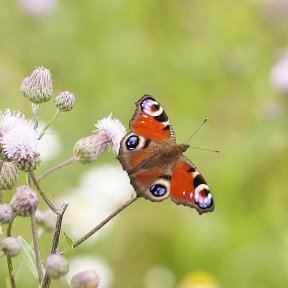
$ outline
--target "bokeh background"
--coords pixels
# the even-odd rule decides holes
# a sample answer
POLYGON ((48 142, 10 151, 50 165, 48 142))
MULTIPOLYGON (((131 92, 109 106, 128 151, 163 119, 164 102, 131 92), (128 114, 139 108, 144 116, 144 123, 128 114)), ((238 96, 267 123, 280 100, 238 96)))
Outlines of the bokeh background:
MULTIPOLYGON (((190 149, 185 153, 195 163, 206 179, 214 194, 216 205, 215 212, 199 216, 195 210, 169 202, 153 203, 141 199, 125 210, 104 230, 68 255, 72 269, 96 267, 102 275, 102 287, 129 288, 207 288, 288 287, 287 171, 288 151, 287 146, 288 48, 288 0, 205 1, 187 0, 125 0, 87 1, 35 0, 1 0, 0 19, 0 110, 7 108, 20 111, 32 118, 31 105, 19 92, 20 83, 37 65, 49 68, 53 74, 54 96, 64 90, 71 90, 77 96, 77 104, 74 109, 58 118, 49 137, 54 139, 50 144, 45 160, 37 173, 41 173, 60 162, 70 157, 74 143, 80 138, 90 134, 98 120, 112 113, 127 127, 134 110, 134 103, 145 93, 155 96, 164 107, 174 127, 179 142, 185 142, 205 117, 209 118, 208 123, 189 141, 192 146, 222 150, 220 154, 190 149)), ((88 165, 74 164, 48 177, 41 185, 56 204, 66 199, 70 202, 63 230, 75 239, 101 221, 107 214, 132 196, 128 178, 112 152, 108 152, 95 163, 88 165)), ((20 266, 19 287, 38 287, 19 255, 13 262, 20 266)), ((16 220, 13 234, 20 234, 30 243, 29 220, 16 220)), ((42 105, 41 120, 46 123, 55 111, 53 100, 42 105)), ((42 257, 48 256, 52 234, 45 233, 41 239, 42 257)), ((0 287, 5 287, 7 273, 6 260, 2 257, 0 261, 0 287)), ((66 287, 63 282, 53 281, 51 287, 66 287)), ((9 201, 14 191, 7 191, 4 200, 9 201)), ((66 247, 62 234, 60 246, 66 247)))

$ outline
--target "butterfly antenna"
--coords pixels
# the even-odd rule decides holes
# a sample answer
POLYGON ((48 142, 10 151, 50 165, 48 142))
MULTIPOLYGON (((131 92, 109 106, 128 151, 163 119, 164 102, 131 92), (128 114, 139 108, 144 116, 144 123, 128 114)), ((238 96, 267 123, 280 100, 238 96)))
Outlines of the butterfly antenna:
POLYGON ((208 120, 208 118, 205 118, 203 121, 197 128, 193 133, 188 139, 185 143, 188 143, 189 141, 198 131, 208 120))
POLYGON ((192 147, 190 146, 189 148, 201 150, 212 152, 218 153, 222 152, 219 150, 210 149, 197 147, 192 147))
MULTIPOLYGON (((198 131, 208 120, 208 118, 205 118, 203 121, 197 128, 193 133, 188 139, 186 142, 187 144, 189 141, 198 131)), ((206 151, 218 153, 220 153, 220 150, 208 149, 207 148, 193 147, 190 146, 190 148, 195 149, 206 151)))

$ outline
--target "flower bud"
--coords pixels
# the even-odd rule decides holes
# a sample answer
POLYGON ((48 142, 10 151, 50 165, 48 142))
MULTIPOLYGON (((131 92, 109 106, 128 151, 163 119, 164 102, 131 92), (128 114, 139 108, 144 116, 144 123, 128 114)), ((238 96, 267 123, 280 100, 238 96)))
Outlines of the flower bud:
POLYGON ((38 153, 33 156, 26 156, 26 158, 22 158, 22 159, 15 160, 15 162, 19 170, 27 172, 29 172, 33 171, 37 169, 41 162, 40 157, 40 156, 38 153))
POLYGON ((43 211, 37 210, 35 214, 36 219, 37 223, 41 226, 47 231, 51 231, 55 229, 56 222, 57 218, 56 214, 50 209, 47 209, 43 211))
POLYGON ((59 278, 65 275, 69 270, 68 262, 67 261, 64 256, 63 256, 59 254, 52 254, 47 257, 45 265, 46 269, 46 273, 53 278, 59 278))
MULTIPOLYGON (((13 162, 3 162, 2 164, 2 168, 0 172, 0 190, 9 190, 13 188, 17 182, 18 180, 18 170, 16 166, 13 162)), ((1 168, 1 163, 0 166, 1 168)))
POLYGON ((55 99, 55 104, 58 109, 63 112, 65 111, 69 111, 74 107, 76 102, 76 98, 73 93, 72 93, 68 91, 66 91, 59 93, 59 94, 55 99))
POLYGON ((33 214, 36 210, 38 205, 38 197, 36 193, 28 186, 19 186, 17 189, 15 194, 12 199, 11 204, 15 211, 16 211, 17 215, 24 216, 29 216, 33 214))
POLYGON ((4 254, 12 257, 16 256, 21 250, 21 244, 18 238, 12 237, 6 237, 0 241, 0 249, 2 250, 4 254))
POLYGON ((7 204, 0 204, 0 223, 2 224, 11 223, 15 217, 15 213, 11 205, 7 204))
POLYGON ((92 162, 99 158, 103 153, 106 147, 107 146, 105 142, 101 141, 99 141, 99 139, 98 135, 93 135, 86 137, 79 140, 75 143, 73 150, 73 155, 79 158, 80 163, 85 164, 91 163, 92 162))
POLYGON ((72 277, 71 282, 71 288, 95 288, 99 287, 100 279, 99 274, 98 272, 94 270, 89 270, 91 271, 83 271, 76 274, 72 277))
POLYGON ((26 98, 31 102, 36 103, 40 103, 44 102, 49 101, 50 98, 52 94, 52 82, 51 75, 50 71, 42 66, 35 69, 30 76, 25 78, 22 82, 20 90, 23 94, 25 98, 26 98))

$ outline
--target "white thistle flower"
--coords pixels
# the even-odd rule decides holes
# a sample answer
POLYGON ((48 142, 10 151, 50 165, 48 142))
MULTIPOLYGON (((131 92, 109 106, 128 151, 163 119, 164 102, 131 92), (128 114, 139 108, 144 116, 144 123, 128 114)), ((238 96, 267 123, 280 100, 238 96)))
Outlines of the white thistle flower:
MULTIPOLYGON (((33 158, 39 154, 37 150, 38 138, 38 134, 36 130, 34 130, 32 122, 29 121, 24 118, 20 118, 14 122, 13 125, 6 130, 4 126, 4 128, 2 136, 0 140, 0 146, 2 146, 4 152, 8 158, 18 161, 22 159, 33 158), (22 119, 21 121, 18 120, 22 119)), ((6 120, 2 121, 5 123, 6 120)))
POLYGON ((102 143, 107 145, 107 148, 112 147, 113 150, 117 155, 120 147, 120 142, 126 133, 126 130, 122 123, 117 119, 112 119, 112 115, 111 113, 108 117, 98 121, 98 123, 94 125, 97 129, 92 132, 96 133, 98 135, 103 137, 102 139, 102 143))
POLYGON ((0 137, 6 132, 10 129, 16 126, 21 125, 24 123, 28 122, 24 115, 21 112, 17 111, 10 111, 9 109, 5 109, 4 113, 0 111, 0 137))

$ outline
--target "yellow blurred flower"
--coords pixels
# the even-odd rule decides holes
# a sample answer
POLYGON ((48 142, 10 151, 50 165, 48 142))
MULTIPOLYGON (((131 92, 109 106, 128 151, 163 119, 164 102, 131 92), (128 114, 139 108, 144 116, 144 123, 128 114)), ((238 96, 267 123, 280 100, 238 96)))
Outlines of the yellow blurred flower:
POLYGON ((181 288, 220 288, 218 282, 214 276, 210 273, 206 271, 193 271, 185 276, 178 287, 181 288))

